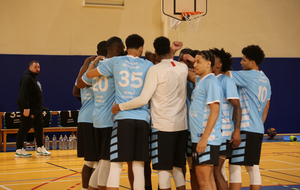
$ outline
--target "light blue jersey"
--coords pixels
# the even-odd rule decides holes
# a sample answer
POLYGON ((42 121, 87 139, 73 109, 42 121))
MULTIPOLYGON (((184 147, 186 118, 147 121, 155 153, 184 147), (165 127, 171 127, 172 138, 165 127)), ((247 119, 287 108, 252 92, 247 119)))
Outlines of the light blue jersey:
POLYGON ((266 105, 268 100, 270 100, 271 94, 271 89, 270 82, 266 75, 262 71, 252 70, 247 71, 231 71, 232 78, 236 84, 239 88, 239 93, 241 106, 242 110, 242 114, 241 131, 245 131, 258 133, 263 134, 264 132, 264 126, 262 120, 262 116, 266 105))
MULTIPOLYGON (((84 89, 80 89, 81 101, 82 106, 81 107, 78 116, 78 123, 93 123, 93 119, 92 115, 94 107, 94 97, 92 87, 93 86, 89 85, 85 88, 84 89)), ((76 82, 77 84, 77 79, 76 82)))
POLYGON ((221 85, 223 93, 223 97, 222 116, 222 131, 223 143, 227 141, 225 140, 231 140, 231 135, 234 130, 234 123, 232 119, 233 115, 233 108, 229 100, 234 99, 239 99, 238 90, 237 92, 237 87, 234 82, 231 78, 223 74, 221 74, 217 76, 217 77, 221 85))
MULTIPOLYGON (((220 108, 222 108, 223 93, 219 82, 213 73, 207 75, 203 78, 197 77, 196 82, 196 86, 193 92, 191 105, 189 112, 189 121, 192 139, 192 143, 197 143, 201 140, 201 135, 204 133, 211 110, 210 109, 209 104, 217 102, 221 103, 220 104, 220 108)), ((222 141, 221 128, 222 123, 221 122, 221 109, 219 109, 219 115, 216 122, 214 127, 208 139, 208 144, 213 145, 221 145, 222 141)))
POLYGON ((187 100, 186 98, 187 111, 188 127, 188 131, 190 131, 189 122, 189 110, 192 99, 192 95, 195 85, 192 83, 188 81, 187 82, 187 87, 186 85, 187 89, 187 100))
MULTIPOLYGON (((99 66, 97 68, 99 72, 103 75, 108 77, 113 75, 114 79, 116 97, 115 99, 117 104, 123 103, 131 100, 139 96, 142 90, 144 85, 144 81, 148 70, 154 64, 151 62, 138 57, 134 57, 129 55, 126 56, 121 56, 112 58, 104 62, 99 66)), ((149 123, 150 119, 150 115, 148 109, 148 105, 145 105, 131 110, 119 111, 115 118, 117 120, 128 119, 143 120, 149 123)))
MULTIPOLYGON (((112 107, 115 99, 114 80, 110 75, 110 77, 102 76, 95 77, 91 79, 87 78, 85 73, 82 78, 86 84, 92 84, 92 87, 94 95, 94 105, 95 105, 93 113, 93 119, 94 127, 97 128, 101 128, 112 127, 113 125, 113 118, 114 116, 111 110, 112 107)), ((103 62, 103 61, 99 61, 98 66, 100 66, 103 62)))

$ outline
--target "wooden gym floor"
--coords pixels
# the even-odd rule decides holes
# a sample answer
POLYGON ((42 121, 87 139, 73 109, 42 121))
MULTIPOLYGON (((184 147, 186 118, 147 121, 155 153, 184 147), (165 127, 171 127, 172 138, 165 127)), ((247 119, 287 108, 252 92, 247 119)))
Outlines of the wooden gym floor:
MULTIPOLYGON (((76 150, 50 150, 53 155, 46 157, 36 155, 35 151, 27 151, 34 155, 30 158, 15 158, 14 156, 15 152, 0 152, 0 190, 4 189, 9 190, 32 190, 36 189, 41 190, 49 189, 70 190, 81 190, 81 170, 84 163, 83 158, 76 158, 76 150)), ((286 190, 291 189, 296 190, 300 189, 300 142, 263 142, 260 166, 262 181, 262 190, 286 190)), ((127 164, 124 163, 120 183, 120 189, 130 189, 129 183, 127 177, 127 164)), ((242 169, 243 189, 249 189, 249 179, 244 166, 242 169)), ((152 184, 153 190, 156 190, 158 186, 158 180, 156 171, 152 171, 152 184)), ((187 173, 186 189, 190 189, 189 177, 191 176, 187 173)), ((172 180, 172 189, 176 189, 172 180)), ((228 176, 227 166, 226 162, 226 170, 228 176)))

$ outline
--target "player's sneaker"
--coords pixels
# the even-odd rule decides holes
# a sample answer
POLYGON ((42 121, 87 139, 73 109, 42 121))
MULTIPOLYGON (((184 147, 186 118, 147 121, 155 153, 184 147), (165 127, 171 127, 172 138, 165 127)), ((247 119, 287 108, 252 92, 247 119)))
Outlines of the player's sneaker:
POLYGON ((51 152, 48 152, 44 146, 40 147, 38 147, 37 150, 37 155, 40 155, 47 156, 51 155, 51 152))
POLYGON ((21 149, 17 149, 15 155, 15 157, 30 157, 33 155, 28 153, 27 153, 25 149, 23 148, 21 149))

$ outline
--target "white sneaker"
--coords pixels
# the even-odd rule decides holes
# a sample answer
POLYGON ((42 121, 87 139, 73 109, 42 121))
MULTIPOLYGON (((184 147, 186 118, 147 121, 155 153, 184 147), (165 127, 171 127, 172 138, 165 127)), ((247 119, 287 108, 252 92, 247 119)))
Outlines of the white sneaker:
POLYGON ((17 149, 15 155, 15 157, 30 157, 33 155, 28 153, 27 153, 25 149, 23 148, 21 149, 17 149))
POLYGON ((37 155, 40 155, 47 156, 51 155, 51 152, 48 152, 44 146, 40 147, 38 147, 37 150, 37 155))

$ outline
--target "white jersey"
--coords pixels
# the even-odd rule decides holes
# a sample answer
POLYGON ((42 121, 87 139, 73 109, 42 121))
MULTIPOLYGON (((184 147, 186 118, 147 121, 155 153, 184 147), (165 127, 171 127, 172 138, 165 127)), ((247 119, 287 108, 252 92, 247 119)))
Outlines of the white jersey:
POLYGON ((132 109, 146 103, 151 99, 150 105, 152 123, 152 127, 160 131, 172 132, 186 130, 187 128, 187 118, 186 95, 186 83, 188 71, 188 67, 184 64, 173 60, 174 59, 163 59, 160 63, 151 67, 148 71, 146 78, 144 87, 140 96, 128 102, 119 105, 121 110, 132 109))

